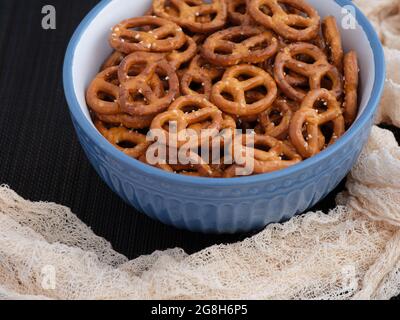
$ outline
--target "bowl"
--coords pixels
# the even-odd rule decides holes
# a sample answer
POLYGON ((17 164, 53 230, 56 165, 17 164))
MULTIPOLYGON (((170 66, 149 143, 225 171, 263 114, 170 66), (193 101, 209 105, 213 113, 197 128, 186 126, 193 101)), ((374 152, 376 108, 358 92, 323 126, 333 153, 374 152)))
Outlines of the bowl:
POLYGON ((235 233, 257 231, 272 223, 276 223, 287 220, 298 214, 302 213, 320 201, 343 180, 357 160, 369 136, 376 110, 382 94, 385 77, 385 64, 383 50, 377 35, 366 17, 349 0, 308 0, 319 12, 321 16, 334 15, 340 23, 345 51, 353 49, 359 53, 360 75, 360 111, 356 122, 339 141, 316 156, 284 170, 262 175, 229 179, 213 179, 190 177, 168 173, 144 164, 127 156, 116 149, 103 138, 92 123, 85 100, 85 91, 91 80, 97 73, 101 64, 111 52, 107 39, 111 27, 123 19, 141 15, 149 8, 151 0, 103 0, 90 12, 77 29, 67 49, 64 66, 64 88, 73 123, 82 146, 90 162, 107 185, 127 203, 150 217, 177 228, 206 233, 235 233), (348 29, 352 21, 348 9, 356 18, 355 28, 348 29))

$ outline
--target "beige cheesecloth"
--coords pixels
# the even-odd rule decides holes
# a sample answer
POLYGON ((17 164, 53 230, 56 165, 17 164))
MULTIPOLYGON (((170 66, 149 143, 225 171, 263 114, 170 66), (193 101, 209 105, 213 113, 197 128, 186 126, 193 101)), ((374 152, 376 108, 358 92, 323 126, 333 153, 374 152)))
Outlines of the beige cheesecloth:
MULTIPOLYGON (((34 203, 24 200, 5 186, 0 188, 0 299, 254 299, 387 299, 400 294, 400 148, 391 132, 374 127, 370 140, 361 157, 349 176, 346 192, 337 197, 338 206, 327 215, 317 212, 298 217, 283 225, 273 225, 254 237, 233 245, 211 247, 190 257, 178 249, 157 253, 130 261, 113 250, 108 242, 98 237, 66 207, 48 203, 34 203)), ((400 15, 400 0, 357 0, 357 4, 362 8, 373 22, 385 44, 388 72, 385 91, 377 121, 400 126, 400 15)))

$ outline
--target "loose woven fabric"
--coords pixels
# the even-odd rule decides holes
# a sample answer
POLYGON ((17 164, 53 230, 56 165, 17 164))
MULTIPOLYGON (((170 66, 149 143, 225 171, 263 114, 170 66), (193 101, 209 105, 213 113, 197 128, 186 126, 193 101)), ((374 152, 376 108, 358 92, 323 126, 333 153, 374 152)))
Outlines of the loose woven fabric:
MULTIPOLYGON (((212 247, 190 257, 178 249, 157 253, 130 261, 113 250, 108 242, 98 237, 67 208, 52 203, 35 203, 24 200, 6 186, 0 187, 0 299, 387 299, 400 294, 400 148, 393 135, 388 131, 374 127, 369 143, 349 176, 346 191, 337 197, 338 206, 327 215, 320 212, 309 213, 295 218, 284 224, 272 225, 256 236, 237 244, 212 247)), ((379 32, 385 45, 388 70, 386 86, 377 121, 400 126, 400 46, 400 0, 357 0, 357 4, 365 11, 379 32)))

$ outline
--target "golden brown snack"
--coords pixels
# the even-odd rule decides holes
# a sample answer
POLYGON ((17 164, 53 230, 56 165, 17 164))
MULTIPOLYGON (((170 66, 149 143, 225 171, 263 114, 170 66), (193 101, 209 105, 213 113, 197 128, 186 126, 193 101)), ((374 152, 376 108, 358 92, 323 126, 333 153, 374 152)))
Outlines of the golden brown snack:
POLYGON ((265 134, 278 139, 286 139, 288 135, 289 131, 290 124, 294 113, 293 108, 287 100, 283 98, 278 98, 274 103, 272 107, 260 114, 258 119, 263 132, 265 134))
POLYGON ((91 83, 86 93, 86 99, 87 103, 92 110, 97 113, 104 114, 113 115, 121 112, 119 101, 120 95, 119 88, 118 71, 118 67, 114 66, 106 69, 101 72, 96 77, 91 83))
POLYGON ((279 47, 278 40, 272 32, 264 30, 257 27, 246 26, 242 27, 234 27, 215 33, 207 39, 202 48, 202 56, 209 61, 216 65, 223 66, 231 66, 246 62, 249 63, 260 63, 274 56, 277 52, 279 47))
POLYGON ((327 45, 327 48, 330 54, 330 61, 337 69, 341 71, 343 67, 343 56, 344 56, 341 38, 340 32, 337 25, 335 17, 331 16, 327 16, 323 21, 322 25, 322 29, 325 41, 327 45))
POLYGON ((190 61, 196 54, 198 49, 196 43, 191 37, 187 36, 186 35, 186 40, 182 47, 167 54, 166 58, 167 60, 174 69, 177 70, 184 64, 190 61))
POLYGON ((161 143, 168 155, 160 163, 152 165, 168 172, 197 177, 216 178, 242 176, 236 171, 254 163, 254 171, 247 174, 261 174, 283 169, 315 155, 334 143, 356 119, 358 107, 359 66, 356 52, 344 53, 339 28, 334 17, 329 16, 321 20, 315 9, 302 0, 154 0, 151 9, 142 17, 125 20, 112 29, 110 43, 114 50, 101 67, 101 71, 90 84, 86 93, 87 102, 96 125, 101 133, 118 149, 148 165, 147 152, 161 143), (242 162, 230 157, 237 152, 242 155, 248 151, 255 155, 242 162), (256 142, 254 148, 243 143, 254 134, 256 142), (186 159, 173 160, 173 153, 186 152, 186 159), (142 137, 148 133, 153 139, 152 145, 146 144, 142 137), (158 128, 160 135, 153 135, 158 128), (186 147, 194 148, 187 152, 186 147))
POLYGON ((212 0, 211 3, 201 0, 154 0, 153 5, 153 10, 156 15, 174 22, 185 28, 186 28, 193 32, 206 33, 214 32, 221 29, 226 23, 228 14, 227 11, 227 6, 225 0, 212 0))
POLYGON ((111 67, 119 66, 122 61, 126 56, 127 55, 117 51, 113 51, 113 53, 106 59, 101 68, 100 71, 103 71, 111 67))
POLYGON ((192 61, 188 69, 183 74, 181 80, 181 91, 183 95, 198 95, 196 94, 204 95, 208 99, 210 99, 213 84, 216 80, 221 78, 224 72, 222 68, 214 66, 210 64, 198 54, 192 61))
POLYGON ((181 28, 176 24, 165 19, 151 16, 145 16, 143 17, 133 18, 123 21, 115 26, 112 30, 109 40, 111 47, 120 52, 127 54, 138 51, 153 52, 169 52, 173 50, 178 49, 183 46, 186 40, 186 37, 181 28), (147 27, 146 31, 139 30, 140 27, 147 27))
POLYGON ((340 105, 332 93, 325 89, 317 89, 309 92, 302 104, 300 109, 294 114, 289 131, 290 139, 297 150, 304 158, 309 158, 317 154, 321 151, 321 146, 320 127, 331 122, 333 126, 333 132, 328 143, 330 145, 337 141, 345 132, 345 124, 340 105), (326 110, 321 111, 316 108, 315 104, 320 101, 323 101, 326 110))
POLYGON ((123 127, 116 127, 108 129, 102 122, 97 120, 95 122, 95 126, 104 137, 113 145, 118 149, 123 152, 127 155, 133 158, 137 159, 144 155, 151 143, 147 141, 146 136, 142 134, 127 129, 123 127))
POLYGON ((208 129, 213 136, 217 135, 221 129, 223 121, 222 112, 214 105, 202 96, 197 95, 193 96, 183 96, 179 98, 170 106, 169 110, 156 116, 152 123, 151 128, 153 130, 159 130, 159 132, 163 132, 166 139, 165 143, 168 145, 170 140, 177 144, 178 147, 188 143, 188 142, 195 146, 199 146, 208 141, 209 137, 207 136, 197 136, 195 141, 189 142, 190 134, 191 133, 187 131, 191 126, 207 122, 208 125, 202 129, 208 129), (172 122, 175 123, 176 128, 171 132, 172 129, 167 125, 172 122))
POLYGON ((330 90, 334 93, 335 97, 339 99, 343 92, 343 84, 342 77, 336 67, 332 66, 328 61, 326 56, 317 46, 307 43, 300 42, 298 43, 291 44, 282 50, 276 57, 274 71, 275 79, 279 87, 285 95, 294 100, 300 102, 304 99, 307 93, 303 88, 296 88, 287 78, 287 70, 306 77, 309 79, 309 89, 314 90, 323 87, 323 80, 327 79, 331 82, 331 86, 330 90), (304 62, 298 58, 300 56, 306 57, 309 61, 304 62))
MULTIPOLYGON (((224 173, 224 178, 232 178, 237 176, 237 169, 247 166, 250 167, 254 167, 252 174, 262 174, 284 169, 294 165, 302 161, 302 157, 297 153, 295 148, 287 141, 281 141, 267 135, 255 135, 251 137, 247 136, 242 137, 243 143, 242 150, 237 152, 242 152, 244 156, 244 159, 247 159, 246 155, 254 154, 254 159, 245 160, 241 166, 236 164, 228 168, 224 173), (254 149, 250 151, 250 147, 246 145, 246 141, 254 141, 254 149), (253 164, 249 164, 248 161, 253 161, 253 164), (265 151, 266 148, 269 151, 265 151)), ((235 145, 236 149, 238 147, 236 143, 235 145)))
POLYGON ((358 104, 358 98, 359 76, 359 70, 357 53, 355 51, 351 51, 345 55, 344 60, 344 76, 345 80, 344 82, 345 100, 343 105, 344 109, 344 116, 347 126, 351 126, 355 120, 357 116, 359 107, 358 104))
POLYGON ((317 11, 303 0, 250 0, 248 5, 249 7, 249 12, 253 19, 265 27, 273 30, 281 36, 292 41, 308 41, 314 39, 318 33, 320 25, 320 18, 317 11), (285 11, 283 6, 287 6, 294 9, 296 13, 292 13, 285 11))
POLYGON ((141 52, 137 52, 126 57, 122 62, 119 68, 118 74, 121 85, 120 92, 120 105, 122 111, 131 115, 144 116, 153 115, 166 110, 177 95, 179 91, 179 81, 174 69, 165 59, 163 55, 141 52), (165 89, 162 85, 153 82, 157 79, 165 78, 169 88, 165 89), (143 69, 137 74, 131 75, 131 67, 143 66, 143 69))
POLYGON ((228 3, 228 10, 229 20, 235 25, 239 25, 243 26, 248 25, 255 24, 254 20, 253 20, 248 11, 248 0, 229 0, 228 3))
POLYGON ((268 109, 273 103, 277 96, 277 87, 275 82, 269 74, 260 68, 253 66, 244 64, 244 65, 235 66, 228 69, 225 73, 222 80, 213 87, 211 99, 220 109, 229 114, 240 116, 254 116, 268 109), (264 90, 260 100, 256 101, 250 101, 250 104, 246 99, 246 92, 264 90))

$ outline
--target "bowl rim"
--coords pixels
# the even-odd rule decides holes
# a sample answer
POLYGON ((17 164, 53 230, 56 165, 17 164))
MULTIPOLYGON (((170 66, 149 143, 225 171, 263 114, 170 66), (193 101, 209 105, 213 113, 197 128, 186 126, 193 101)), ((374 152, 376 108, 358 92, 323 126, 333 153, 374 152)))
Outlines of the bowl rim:
POLYGON ((105 152, 110 156, 120 161, 129 166, 133 166, 148 176, 152 176, 173 182, 201 186, 238 186, 263 182, 269 182, 289 176, 298 172, 304 171, 329 158, 350 142, 356 135, 374 116, 382 95, 385 81, 386 67, 383 48, 377 33, 368 19, 354 3, 350 0, 333 0, 342 7, 350 5, 355 8, 357 21, 366 34, 373 52, 375 67, 375 76, 374 83, 370 98, 363 113, 348 131, 336 143, 317 155, 291 167, 275 172, 245 177, 238 177, 229 179, 217 178, 206 178, 186 176, 167 172, 145 164, 124 154, 109 143, 101 135, 89 121, 82 111, 75 92, 73 83, 72 66, 76 47, 89 24, 94 20, 100 11, 113 0, 101 0, 86 16, 82 21, 74 33, 71 39, 66 52, 63 69, 63 78, 64 90, 68 105, 72 116, 86 134, 105 152))

